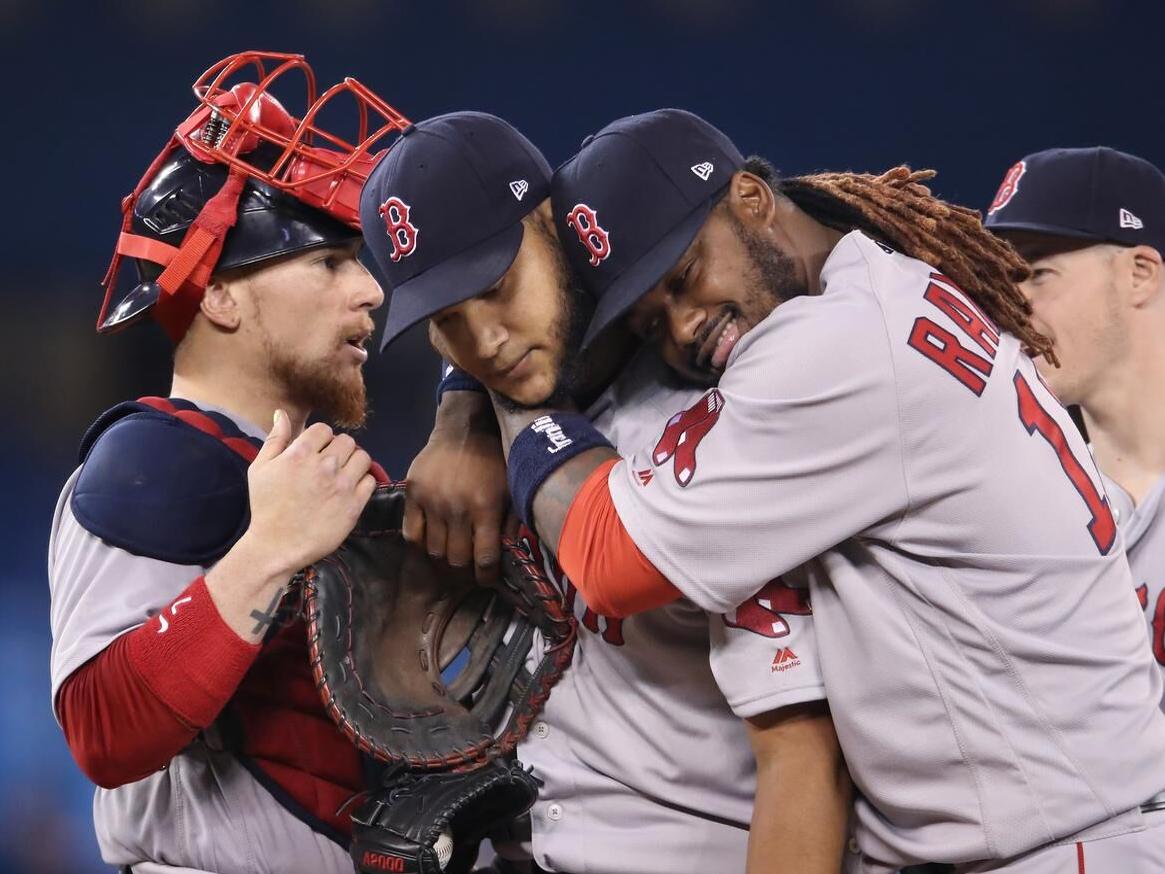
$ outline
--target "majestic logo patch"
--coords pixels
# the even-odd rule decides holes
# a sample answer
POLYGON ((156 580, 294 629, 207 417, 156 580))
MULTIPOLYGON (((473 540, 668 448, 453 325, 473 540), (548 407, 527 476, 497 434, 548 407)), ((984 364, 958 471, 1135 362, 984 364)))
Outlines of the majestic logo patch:
POLYGON ((509 188, 517 200, 521 201, 524 196, 527 192, 529 188, 528 182, 523 179, 511 181, 509 184, 509 188))
POLYGON ((586 204, 580 203, 571 209, 566 218, 567 225, 575 230, 581 243, 588 251, 590 255, 589 263, 592 267, 596 267, 611 254, 611 247, 608 232, 599 225, 596 212, 586 204))
POLYGON ((791 630, 785 615, 812 615, 808 589, 791 588, 779 578, 769 583, 750 599, 723 616, 725 624, 730 627, 743 629, 768 638, 780 638, 788 635, 791 630))
POLYGON ((988 216, 1005 207, 1017 193, 1020 180, 1026 171, 1026 162, 1022 160, 1011 167, 1007 172, 987 212, 988 216))
POLYGON ((724 398, 718 389, 712 389, 689 409, 670 418, 652 454, 653 463, 658 466, 674 456, 674 477, 681 487, 687 486, 696 472, 696 451, 700 443, 716 423, 725 404, 724 398))
POLYGON ((386 225, 386 231, 393 247, 390 258, 394 263, 412 254, 415 250, 419 231, 410 221, 410 206, 394 195, 379 206, 379 213, 386 225))
POLYGON ((707 181, 710 177, 714 169, 714 165, 710 162, 705 161, 695 165, 690 168, 692 172, 702 180, 707 181))
POLYGON ((788 647, 784 647, 777 652, 774 657, 771 668, 771 672, 782 672, 797 667, 801 664, 800 660, 792 649, 788 647))
POLYGON ((1126 209, 1122 208, 1119 211, 1119 221, 1120 227, 1141 230, 1144 226, 1142 220, 1126 209))

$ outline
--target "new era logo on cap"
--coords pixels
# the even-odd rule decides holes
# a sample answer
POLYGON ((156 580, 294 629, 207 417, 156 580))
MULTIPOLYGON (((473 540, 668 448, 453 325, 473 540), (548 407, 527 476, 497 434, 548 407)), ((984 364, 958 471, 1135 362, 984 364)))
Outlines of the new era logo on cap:
POLYGON ((527 192, 529 188, 528 182, 524 179, 520 179, 509 182, 509 187, 515 198, 520 202, 527 192))
POLYGON ((692 166, 690 169, 694 174, 704 181, 707 181, 711 176, 715 166, 710 162, 705 161, 692 166))
POLYGON ((1144 225, 1141 219, 1126 209, 1122 208, 1119 211, 1119 223, 1121 228, 1129 228, 1138 230, 1143 229, 1144 225))

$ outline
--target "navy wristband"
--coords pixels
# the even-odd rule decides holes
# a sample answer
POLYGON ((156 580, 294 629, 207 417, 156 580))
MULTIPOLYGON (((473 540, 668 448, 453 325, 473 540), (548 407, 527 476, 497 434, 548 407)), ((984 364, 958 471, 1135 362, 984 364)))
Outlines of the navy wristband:
POLYGON ((533 502, 537 492, 545 480, 567 461, 584 451, 598 447, 614 448, 584 415, 570 412, 557 412, 541 416, 525 427, 515 439, 510 449, 508 464, 508 479, 513 505, 526 525, 533 528, 533 502))
POLYGON ((485 386, 469 374, 461 370, 454 365, 449 365, 437 388, 436 399, 439 406, 444 391, 475 391, 485 393, 485 386))

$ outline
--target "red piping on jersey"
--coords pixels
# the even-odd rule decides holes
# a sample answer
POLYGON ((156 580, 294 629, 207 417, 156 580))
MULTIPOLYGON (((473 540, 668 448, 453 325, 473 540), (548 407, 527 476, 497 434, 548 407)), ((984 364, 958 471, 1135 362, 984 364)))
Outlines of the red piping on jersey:
POLYGON ((261 650, 243 640, 222 620, 201 576, 148 622, 121 636, 65 680, 57 694, 57 709, 68 745, 80 768, 97 784, 108 789, 138 780, 163 767, 192 741, 198 731, 215 721, 261 650))
POLYGON ((1086 874, 1084 845, 1081 841, 1076 843, 1077 852, 1078 874, 1086 874))
MULTIPOLYGON (((138 402, 170 415, 219 440, 249 462, 253 461, 260 448, 246 438, 227 436, 215 420, 201 411, 193 410, 183 410, 176 407, 168 398, 156 397, 142 397, 138 402)), ((383 467, 378 463, 372 460, 370 471, 380 486, 392 482, 383 467)))
POLYGON ((558 559, 563 570, 591 609, 602 616, 620 618, 665 605, 679 598, 681 594, 639 550, 623 525, 614 506, 608 483, 608 475, 618 460, 611 460, 594 469, 576 493, 565 518, 558 546, 558 559))

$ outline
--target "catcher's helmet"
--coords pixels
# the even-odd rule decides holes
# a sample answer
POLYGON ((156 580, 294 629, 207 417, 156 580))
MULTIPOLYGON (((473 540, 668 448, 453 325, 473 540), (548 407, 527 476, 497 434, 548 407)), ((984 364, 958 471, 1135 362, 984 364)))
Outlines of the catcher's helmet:
POLYGON ((107 293, 96 325, 99 332, 115 331, 151 314, 176 342, 187 330, 213 272, 240 267, 319 246, 347 242, 359 235, 358 205, 360 188, 381 154, 370 150, 390 132, 402 130, 409 122, 360 83, 348 78, 316 98, 314 75, 302 56, 251 52, 230 56, 212 67, 193 87, 200 106, 182 123, 131 194, 123 200, 123 223, 113 262, 103 282, 107 293), (321 109, 339 93, 350 93, 357 102, 359 129, 355 145, 319 127, 315 119, 321 109), (301 120, 292 116, 268 90, 274 81, 289 70, 301 70, 307 83, 307 108, 301 120), (135 258, 139 282, 111 307, 122 256, 135 258), (258 72, 259 83, 244 81, 226 89, 225 82, 240 70, 251 66, 258 72), (384 120, 377 129, 369 131, 368 112, 370 108, 384 120), (279 64, 267 75, 264 61, 279 64))

